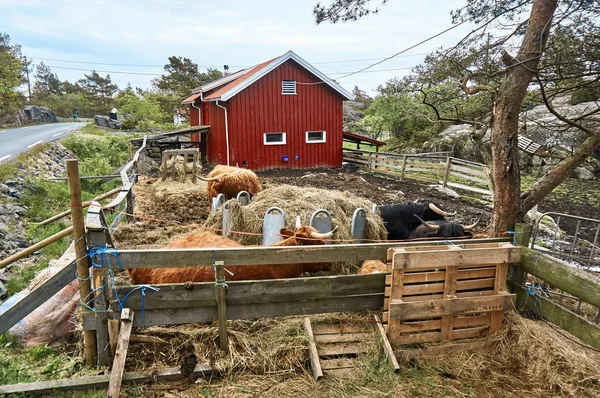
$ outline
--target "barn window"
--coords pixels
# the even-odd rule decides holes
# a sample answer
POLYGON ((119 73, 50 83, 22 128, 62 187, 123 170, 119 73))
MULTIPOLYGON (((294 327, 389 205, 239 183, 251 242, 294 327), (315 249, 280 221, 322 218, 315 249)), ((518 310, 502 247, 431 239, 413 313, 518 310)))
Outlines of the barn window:
POLYGON ((286 143, 286 133, 284 132, 282 133, 264 133, 264 145, 285 145, 286 143))
POLYGON ((294 80, 282 80, 282 95, 295 95, 297 94, 296 89, 296 81, 294 80))
POLYGON ((307 131, 306 134, 306 143, 325 143, 326 141, 326 132, 324 131, 307 131))

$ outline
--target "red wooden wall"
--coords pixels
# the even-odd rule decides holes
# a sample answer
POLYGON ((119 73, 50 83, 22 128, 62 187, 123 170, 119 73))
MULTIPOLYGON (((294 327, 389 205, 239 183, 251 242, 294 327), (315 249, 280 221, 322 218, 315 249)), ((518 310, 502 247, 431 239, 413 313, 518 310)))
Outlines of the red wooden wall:
MULTIPOLYGON (((218 102, 228 109, 230 164, 257 170, 276 168, 306 168, 324 166, 340 167, 342 162, 343 97, 324 83, 309 85, 299 83, 319 83, 318 79, 292 60, 289 60, 226 102, 218 102), (286 132, 286 145, 263 145, 263 133, 286 132), (297 80, 297 95, 281 95, 281 80, 297 80), (326 131, 326 143, 306 143, 306 131, 326 131), (282 160, 283 156, 289 157, 287 163, 282 160)), ((213 102, 201 104, 207 108, 203 115, 202 124, 212 126, 208 135, 208 161, 217 164, 227 164, 226 152, 224 111, 213 102)))

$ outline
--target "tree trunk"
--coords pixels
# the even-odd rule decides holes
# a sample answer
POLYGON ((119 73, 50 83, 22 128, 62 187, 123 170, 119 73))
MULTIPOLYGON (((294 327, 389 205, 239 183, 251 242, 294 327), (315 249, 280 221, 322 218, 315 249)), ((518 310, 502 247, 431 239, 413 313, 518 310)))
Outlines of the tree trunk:
POLYGON ((512 229, 517 221, 521 220, 523 215, 520 204, 520 181, 518 145, 518 123, 520 107, 544 49, 553 15, 557 6, 557 0, 534 0, 526 32, 517 57, 514 63, 521 63, 507 69, 506 74, 494 100, 491 126, 492 136, 491 140, 492 152, 492 173, 495 190, 494 195, 494 212, 492 220, 492 228, 494 232, 503 232, 512 229))
POLYGON ((525 212, 532 208, 561 183, 580 165, 584 162, 587 157, 594 153, 595 149, 600 147, 600 129, 598 129, 595 134, 588 137, 585 142, 578 147, 571 155, 564 159, 558 164, 546 175, 534 183, 534 185, 521 196, 522 204, 522 210, 525 212))

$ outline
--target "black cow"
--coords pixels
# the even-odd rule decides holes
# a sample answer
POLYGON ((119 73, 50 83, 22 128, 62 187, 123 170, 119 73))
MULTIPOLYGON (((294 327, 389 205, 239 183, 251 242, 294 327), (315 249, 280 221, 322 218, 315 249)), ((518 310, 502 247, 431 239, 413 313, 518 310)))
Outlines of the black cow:
POLYGON ((437 205, 432 202, 426 201, 420 201, 415 203, 397 204, 379 206, 378 208, 388 233, 388 240, 401 240, 409 238, 410 233, 420 225, 419 219, 415 217, 415 214, 422 219, 427 221, 440 220, 445 220, 444 217, 454 215, 457 213, 447 213, 440 209, 437 205))
POLYGON ((415 215, 414 215, 422 224, 410 233, 410 239, 429 238, 435 237, 444 238, 472 237, 472 231, 479 223, 483 215, 480 215, 476 222, 470 225, 463 226, 456 222, 444 220, 430 221, 426 221, 415 215))

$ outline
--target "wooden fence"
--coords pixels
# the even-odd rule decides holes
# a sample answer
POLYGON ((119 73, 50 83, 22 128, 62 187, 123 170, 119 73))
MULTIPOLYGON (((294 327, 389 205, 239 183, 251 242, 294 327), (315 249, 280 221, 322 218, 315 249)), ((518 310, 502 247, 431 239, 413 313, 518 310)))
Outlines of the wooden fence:
POLYGON ((493 196, 492 185, 489 176, 489 170, 486 165, 435 153, 429 154, 400 154, 344 149, 343 160, 365 167, 367 171, 389 174, 396 176, 401 180, 408 178, 440 184, 454 188, 486 195, 493 196))
MULTIPOLYGON (((76 278, 77 265, 73 263, 68 265, 56 274, 42 283, 10 308, 0 315, 0 334, 5 332, 53 296, 76 278)), ((128 207, 133 211, 133 196, 132 189, 134 181, 133 175, 142 168, 140 154, 145 145, 145 137, 143 146, 136 153, 131 161, 124 166, 120 174, 124 186, 95 199, 105 198, 119 192, 118 196, 108 205, 115 209, 123 201, 129 197, 128 207)), ((2 267, 26 256, 34 251, 53 243, 58 240, 73 233, 75 225, 55 235, 2 261, 2 267)), ((70 214, 74 208, 82 209, 87 203, 76 204, 72 200, 72 209, 53 218, 50 222, 70 214)), ((83 258, 86 253, 77 255, 83 258)), ((74 237, 75 242, 80 239, 78 237, 74 237)), ((81 282, 89 284, 90 280, 81 282)), ((80 241, 85 243, 85 238, 80 241)), ((93 202, 98 206, 98 202, 93 202)))

